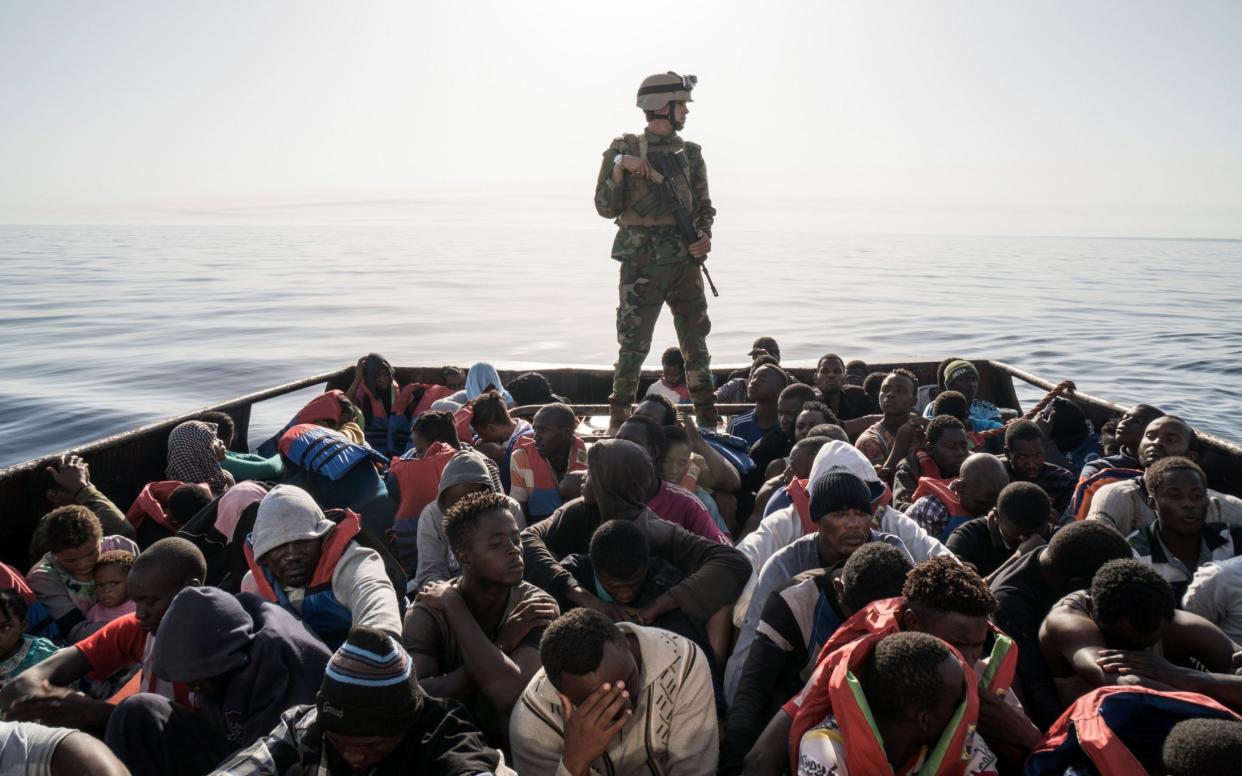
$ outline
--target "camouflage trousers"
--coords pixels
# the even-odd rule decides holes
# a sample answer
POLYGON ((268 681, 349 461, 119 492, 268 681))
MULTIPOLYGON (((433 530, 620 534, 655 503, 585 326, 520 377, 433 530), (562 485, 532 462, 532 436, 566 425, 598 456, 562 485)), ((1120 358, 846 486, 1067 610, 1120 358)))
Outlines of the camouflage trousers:
POLYGON ((684 241, 676 234, 663 234, 663 228, 642 229, 652 237, 643 254, 632 258, 624 254, 623 235, 637 229, 622 229, 612 255, 622 261, 617 312, 617 331, 619 354, 614 370, 613 389, 609 404, 627 409, 636 397, 642 363, 650 351, 652 334, 663 305, 667 304, 672 312, 674 325, 685 362, 687 385, 696 408, 714 406, 714 395, 706 337, 711 327, 699 263, 689 255, 684 241), (662 253, 679 252, 674 262, 662 253), (650 260, 656 256, 664 260, 657 263, 650 260))

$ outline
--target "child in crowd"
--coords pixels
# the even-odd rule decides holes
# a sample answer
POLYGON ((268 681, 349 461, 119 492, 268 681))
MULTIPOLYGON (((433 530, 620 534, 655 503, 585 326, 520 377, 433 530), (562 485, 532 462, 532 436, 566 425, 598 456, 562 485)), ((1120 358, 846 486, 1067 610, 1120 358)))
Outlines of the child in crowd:
POLYGON ((42 661, 57 650, 56 645, 48 639, 23 633, 27 628, 27 604, 23 597, 13 589, 0 589, 0 688, 28 668, 42 661))
POLYGON ((94 568, 96 603, 87 613, 87 621, 94 623, 105 623, 136 611, 136 604, 128 597, 127 578, 136 558, 134 554, 125 550, 113 550, 101 554, 94 568))

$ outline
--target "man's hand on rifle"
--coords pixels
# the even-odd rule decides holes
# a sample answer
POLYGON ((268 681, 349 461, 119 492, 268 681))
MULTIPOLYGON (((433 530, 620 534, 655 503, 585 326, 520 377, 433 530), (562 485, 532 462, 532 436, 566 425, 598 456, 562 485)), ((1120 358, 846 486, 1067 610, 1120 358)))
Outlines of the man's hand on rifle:
POLYGON ((695 259, 703 260, 711 249, 711 237, 703 232, 698 230, 699 239, 692 243, 688 247, 689 252, 695 259))

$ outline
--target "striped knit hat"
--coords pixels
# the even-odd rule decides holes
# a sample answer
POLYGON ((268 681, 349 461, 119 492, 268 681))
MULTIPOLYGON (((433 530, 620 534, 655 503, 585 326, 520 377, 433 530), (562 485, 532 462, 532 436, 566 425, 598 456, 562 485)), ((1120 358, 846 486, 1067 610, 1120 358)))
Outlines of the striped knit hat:
POLYGON ((318 720, 322 729, 346 735, 371 736, 390 736, 402 733, 413 725, 423 709, 423 692, 417 682, 411 657, 394 639, 383 631, 358 625, 351 630, 346 641, 331 657, 317 699, 318 720))

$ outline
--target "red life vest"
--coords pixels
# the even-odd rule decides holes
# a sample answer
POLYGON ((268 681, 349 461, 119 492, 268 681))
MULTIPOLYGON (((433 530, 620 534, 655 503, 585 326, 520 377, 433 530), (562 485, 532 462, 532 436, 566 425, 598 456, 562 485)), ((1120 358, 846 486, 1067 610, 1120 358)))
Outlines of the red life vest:
POLYGON ((447 386, 435 384, 411 383, 402 387, 392 405, 393 414, 415 417, 430 409, 431 405, 439 400, 452 395, 457 392, 447 386), (409 411, 413 402, 413 411, 409 411), (422 391, 421 395, 417 394, 422 391))
MULTIPOLYGON (((797 773, 799 747, 804 735, 822 722, 830 714, 836 718, 846 759, 846 770, 854 776, 891 776, 892 770, 868 708, 864 707, 852 689, 850 679, 882 639, 898 630, 896 614, 905 601, 898 598, 873 603, 842 625, 825 646, 825 650, 836 640, 840 631, 877 603, 892 606, 896 601, 897 609, 874 613, 866 631, 833 651, 817 668, 805 691, 805 700, 793 721, 789 740, 792 772, 797 773)), ((961 776, 967 763, 966 744, 976 725, 978 712, 977 692, 967 692, 964 710, 944 748, 937 747, 932 754, 941 751, 941 760, 928 772, 940 776, 961 776)), ((973 670, 956 650, 950 647, 971 687, 977 680, 973 670)))
POLYGON ((126 513, 127 519, 136 530, 149 518, 174 534, 180 530, 180 526, 173 522, 167 512, 168 499, 175 490, 183 484, 181 481, 157 481, 146 484, 126 513))
POLYGON ((1052 724, 1045 739, 1030 755, 1023 773, 1039 776, 1063 773, 1067 764, 1080 753, 1086 755, 1102 776, 1128 776, 1147 772, 1122 737, 1141 737, 1141 744, 1161 740, 1176 722, 1193 717, 1202 717, 1237 720, 1242 718, 1211 698, 1193 692, 1162 692, 1138 686, 1108 686, 1095 689, 1079 698, 1052 724))
POLYGON ((920 449, 915 451, 915 456, 919 466, 919 479, 927 477, 935 479, 942 479, 939 468, 935 461, 925 450, 920 449))
POLYGON ((398 484, 400 500, 395 518, 397 521, 417 519, 423 508, 437 498, 441 476, 445 467, 457 450, 443 442, 434 442, 427 448, 422 456, 417 458, 394 458, 388 471, 398 484))
POLYGON ((452 414, 459 440, 464 443, 469 444, 475 439, 476 435, 472 425, 473 413, 473 405, 466 404, 452 414))
MULTIPOLYGON (((536 449, 533 434, 519 436, 513 448, 514 457, 520 452, 533 476, 533 484, 527 498, 527 508, 532 517, 541 517, 552 514, 563 502, 559 492, 559 479, 549 462, 536 449)), ((566 473, 585 470, 586 466, 586 449, 584 441, 574 435, 568 455, 566 473)), ((513 467, 510 461, 510 479, 512 483, 513 467)))
POLYGON ((949 521, 938 537, 943 542, 948 535, 959 525, 975 517, 962 506, 960 499, 951 486, 958 478, 944 479, 937 479, 921 477, 913 495, 913 502, 917 502, 921 498, 925 496, 932 496, 941 502, 947 509, 949 516, 949 521))
POLYGON ((337 388, 319 395, 306 404, 295 416, 290 426, 308 423, 320 423, 326 421, 330 422, 334 428, 342 424, 340 399, 344 397, 344 393, 337 388))

